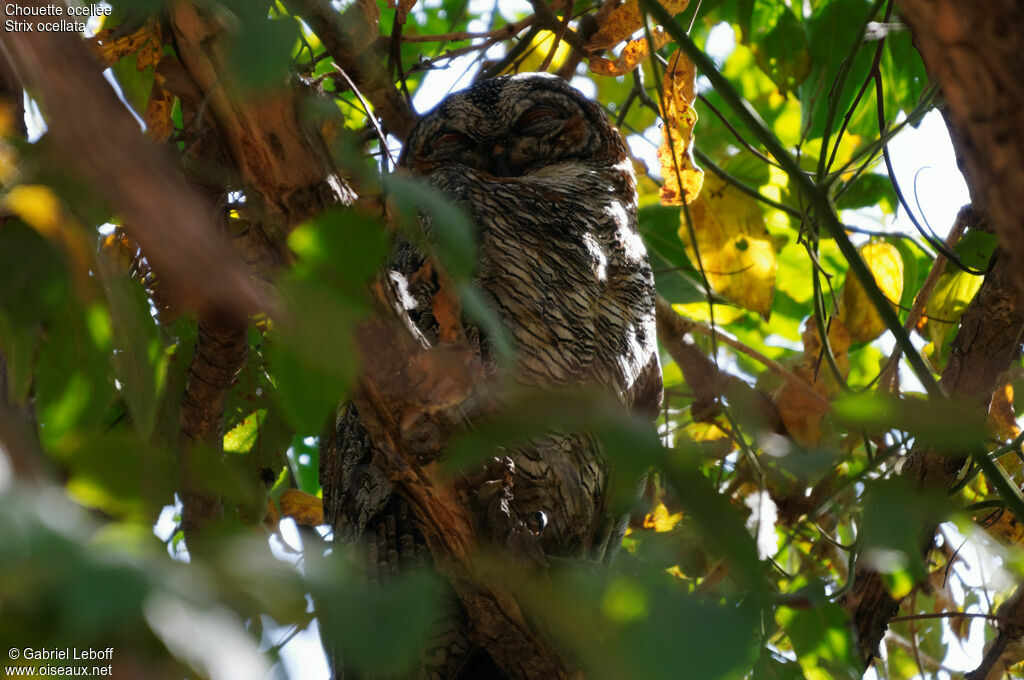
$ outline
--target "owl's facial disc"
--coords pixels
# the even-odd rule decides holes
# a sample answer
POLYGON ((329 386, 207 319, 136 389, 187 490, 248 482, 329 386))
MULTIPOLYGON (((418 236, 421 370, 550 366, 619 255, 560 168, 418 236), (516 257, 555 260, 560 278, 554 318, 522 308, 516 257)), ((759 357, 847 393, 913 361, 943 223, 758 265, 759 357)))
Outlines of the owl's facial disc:
POLYGON ((537 74, 525 74, 483 81, 466 91, 452 95, 435 110, 426 115, 409 139, 403 162, 419 174, 430 174, 436 167, 454 164, 476 169, 501 177, 521 177, 543 169, 569 162, 608 161, 602 154, 622 152, 619 148, 609 149, 606 138, 617 133, 606 122, 603 112, 562 81, 554 77, 537 74))

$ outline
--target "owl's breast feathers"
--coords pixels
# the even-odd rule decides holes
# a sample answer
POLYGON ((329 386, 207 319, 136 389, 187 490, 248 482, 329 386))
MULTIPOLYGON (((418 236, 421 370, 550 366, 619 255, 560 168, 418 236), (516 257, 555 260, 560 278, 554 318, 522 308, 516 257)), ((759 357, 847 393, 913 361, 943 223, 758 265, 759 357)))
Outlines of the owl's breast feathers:
POLYGON ((583 162, 565 162, 519 178, 501 178, 461 165, 446 165, 429 174, 427 181, 466 209, 479 233, 477 280, 517 341, 521 382, 537 385, 595 384, 613 390, 627 406, 656 414, 661 401, 661 376, 656 347, 653 274, 637 228, 635 182, 628 161, 606 168, 583 162))

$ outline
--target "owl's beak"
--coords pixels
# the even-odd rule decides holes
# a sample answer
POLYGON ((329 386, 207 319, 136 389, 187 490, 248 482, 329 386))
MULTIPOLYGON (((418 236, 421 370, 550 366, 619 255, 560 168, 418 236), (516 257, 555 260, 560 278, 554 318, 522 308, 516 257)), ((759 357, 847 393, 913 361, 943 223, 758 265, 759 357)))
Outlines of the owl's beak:
POLYGON ((492 163, 493 175, 501 177, 513 177, 517 175, 509 163, 507 145, 500 143, 495 145, 492 150, 492 163))

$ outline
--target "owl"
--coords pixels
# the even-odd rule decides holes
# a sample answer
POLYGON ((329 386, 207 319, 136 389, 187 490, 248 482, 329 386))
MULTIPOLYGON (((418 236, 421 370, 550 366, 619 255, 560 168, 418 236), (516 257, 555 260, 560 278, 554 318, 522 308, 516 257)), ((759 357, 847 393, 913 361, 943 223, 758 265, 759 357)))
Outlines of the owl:
MULTIPOLYGON (((564 81, 548 74, 529 73, 485 80, 452 95, 420 120, 407 140, 399 165, 461 207, 472 223, 477 249, 475 282, 514 340, 515 356, 511 379, 527 387, 590 386, 615 395, 625 409, 657 415, 663 391, 656 342, 654 281, 646 250, 638 232, 635 176, 625 143, 602 109, 564 81)), ((621 541, 626 522, 609 514, 607 494, 611 470, 590 434, 558 432, 503 451, 504 475, 511 475, 511 514, 527 528, 545 557, 606 560, 621 541)), ((334 438, 322 455, 325 512, 340 540, 366 541, 370 572, 384 581, 408 562, 429 561, 414 515, 374 463, 374 448, 351 405, 340 414, 334 438)), ((398 245, 383 275, 408 326, 426 345, 437 341, 438 323, 430 308, 437 282, 415 275, 428 257, 404 241, 398 245)), ((439 641, 436 659, 426 661, 422 677, 467 677, 464 667, 472 664, 472 633, 439 641)), ((468 330, 486 365, 492 365, 487 339, 470 326, 468 330)))

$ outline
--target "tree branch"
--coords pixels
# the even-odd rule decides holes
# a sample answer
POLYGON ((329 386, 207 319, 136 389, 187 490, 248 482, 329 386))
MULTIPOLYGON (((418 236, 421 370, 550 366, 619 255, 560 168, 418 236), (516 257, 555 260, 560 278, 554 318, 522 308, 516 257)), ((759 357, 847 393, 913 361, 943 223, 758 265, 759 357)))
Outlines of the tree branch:
POLYGON ((987 648, 983 659, 977 668, 965 675, 965 680, 997 680, 1004 677, 1009 668, 1017 664, 1022 658, 1022 652, 1020 641, 1024 636, 1024 584, 1019 584, 1013 595, 998 608, 998 635, 987 648))
MULTIPOLYGON (((81 37, 57 33, 9 33, 4 36, 3 55, 22 84, 41 100, 54 143, 61 149, 61 155, 92 189, 114 208, 160 278, 162 289, 176 305, 218 317, 240 319, 265 307, 264 293, 256 286, 222 234, 215 227, 210 207, 184 185, 179 175, 154 144, 143 136, 138 124, 116 96, 81 37)), ((42 0, 27 0, 28 4, 39 7, 47 4, 42 0)))
MULTIPOLYGON (((473 351, 464 341, 423 350, 395 318, 380 318, 362 325, 358 334, 363 376, 353 400, 371 439, 384 458, 383 462, 389 478, 414 511, 438 569, 449 579, 467 614, 475 642, 483 646, 510 679, 548 678, 559 680, 579 677, 570 663, 532 627, 508 583, 481 559, 480 541, 465 490, 459 488, 458 480, 445 479, 438 473, 437 464, 420 462, 434 459, 447 442, 443 433, 434 439, 434 452, 410 451, 405 441, 403 424, 440 414, 460 401, 457 395, 467 396, 474 385, 483 379, 473 351)), ((454 295, 454 290, 445 290, 440 295, 454 295)))
POLYGON ((272 249, 282 247, 284 235, 298 223, 331 207, 350 204, 354 199, 352 192, 337 175, 319 132, 302 123, 298 109, 301 91, 298 87, 282 88, 270 94, 242 95, 229 70, 229 50, 221 25, 203 9, 193 3, 178 3, 171 9, 170 20, 180 60, 204 96, 213 126, 237 169, 248 199, 259 203, 265 212, 262 227, 272 249))
MULTIPOLYGON (((778 431, 783 428, 782 421, 775 406, 769 397, 737 377, 721 370, 686 336, 692 332, 700 332, 699 324, 686 319, 673 310, 670 303, 659 295, 656 302, 657 327, 659 340, 681 369, 687 384, 695 393, 697 410, 704 410, 717 402, 720 397, 728 393, 739 395, 763 417, 768 428, 778 431)), ((796 384, 807 384, 787 370, 786 372, 796 384)), ((808 385, 807 389, 817 399, 824 399, 808 385)))
MULTIPOLYGON (((395 87, 391 78, 384 68, 384 56, 371 46, 367 49, 360 51, 353 49, 342 15, 326 0, 288 0, 287 4, 313 29, 336 64, 348 74, 371 103, 389 132, 403 142, 415 123, 416 115, 395 87)), ((353 4, 353 11, 359 9, 353 4)))

